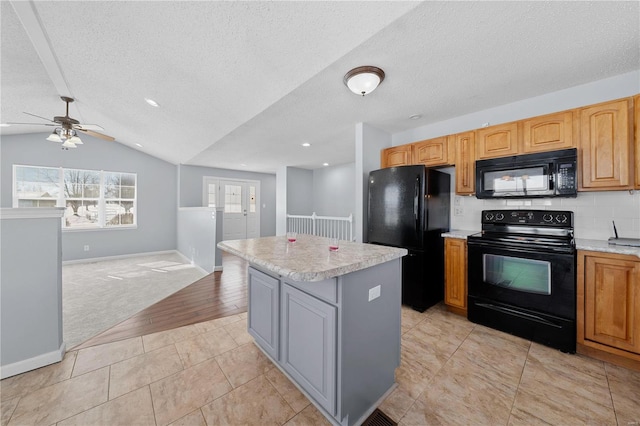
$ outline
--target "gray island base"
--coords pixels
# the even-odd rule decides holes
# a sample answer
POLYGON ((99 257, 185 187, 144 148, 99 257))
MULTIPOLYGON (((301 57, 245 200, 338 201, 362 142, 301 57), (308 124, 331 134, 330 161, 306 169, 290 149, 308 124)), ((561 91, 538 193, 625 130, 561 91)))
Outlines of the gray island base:
POLYGON ((347 426, 361 424, 395 387, 395 369, 400 365, 401 313, 401 259, 407 252, 403 249, 341 241, 338 252, 328 251, 329 239, 302 234, 291 244, 284 236, 220 242, 218 247, 248 261, 248 331, 262 350, 274 363, 314 404, 332 424, 347 426))

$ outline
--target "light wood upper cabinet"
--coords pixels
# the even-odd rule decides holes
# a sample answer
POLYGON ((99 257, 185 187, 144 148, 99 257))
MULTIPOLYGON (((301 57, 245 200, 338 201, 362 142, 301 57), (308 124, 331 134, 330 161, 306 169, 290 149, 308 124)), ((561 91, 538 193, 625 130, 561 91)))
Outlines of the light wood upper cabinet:
POLYGON ((412 164, 412 145, 410 144, 388 148, 381 151, 381 168, 393 167, 395 166, 408 165, 412 164))
POLYGON ((634 355, 640 353, 640 260, 636 256, 579 251, 578 259, 578 343, 584 344, 624 356, 626 354, 617 350, 629 352, 633 359, 640 359, 634 355))
POLYGON ((640 95, 636 95, 634 99, 634 105, 635 117, 634 124, 635 146, 635 185, 636 189, 640 189, 640 95))
POLYGON ((454 147, 455 157, 455 178, 456 184, 455 193, 461 195, 470 195, 475 193, 475 155, 476 151, 475 144, 475 132, 472 131, 449 136, 450 144, 454 147))
POLYGON ((467 244, 465 240, 452 238, 445 238, 445 304, 453 308, 452 311, 462 314, 466 314, 467 306, 467 244))
POLYGON ((437 166, 453 164, 453 153, 449 146, 448 139, 447 136, 413 143, 413 164, 422 164, 426 166, 437 166))
POLYGON ((518 154, 518 124, 515 122, 478 129, 476 133, 477 155, 476 160, 507 156, 518 154))
POLYGON ((572 148, 577 146, 574 136, 573 128, 574 120, 572 110, 563 112, 522 120, 522 153, 529 153, 549 151, 572 148))
POLYGON ((630 118, 630 101, 625 99, 584 108, 579 110, 580 129, 581 178, 581 189, 586 190, 609 190, 630 189, 634 187, 633 176, 633 164, 631 138, 632 128, 630 118))

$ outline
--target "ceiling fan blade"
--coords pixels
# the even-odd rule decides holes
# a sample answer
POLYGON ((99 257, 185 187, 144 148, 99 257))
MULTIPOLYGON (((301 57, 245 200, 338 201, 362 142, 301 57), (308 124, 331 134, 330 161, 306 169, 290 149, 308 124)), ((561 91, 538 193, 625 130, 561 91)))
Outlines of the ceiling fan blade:
POLYGON ((14 125, 28 125, 47 126, 56 126, 59 124, 53 123, 24 123, 12 122, 8 122, 5 124, 14 125))
POLYGON ((95 124, 76 124, 78 125, 74 125, 74 128, 78 130, 85 130, 100 131, 104 131, 104 129, 102 126, 95 124))
POLYGON ((36 115, 31 113, 25 112, 22 113, 33 116, 39 118, 43 119, 50 122, 55 123, 55 122, 50 119, 36 115))
POLYGON ((107 135, 106 135, 90 130, 88 130, 77 128, 78 131, 104 140, 110 141, 114 141, 116 139, 112 137, 107 135))

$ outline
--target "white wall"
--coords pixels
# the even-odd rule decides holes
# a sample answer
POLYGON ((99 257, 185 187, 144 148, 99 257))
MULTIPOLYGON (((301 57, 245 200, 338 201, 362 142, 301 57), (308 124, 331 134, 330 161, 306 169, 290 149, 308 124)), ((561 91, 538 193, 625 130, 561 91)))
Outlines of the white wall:
MULTIPOLYGON (((515 200, 479 200, 474 197, 453 195, 456 180, 452 175, 452 229, 480 230, 481 211, 489 209, 508 209, 513 208, 555 210, 567 210, 575 212, 575 232, 577 238, 594 239, 606 239, 613 235, 611 220, 615 220, 620 236, 640 238, 640 192, 617 191, 597 192, 580 192, 577 198, 566 198, 515 200)), ((550 113, 634 95, 640 92, 640 71, 637 71, 575 87, 439 122, 402 132, 393 135, 393 146, 479 128, 487 121, 492 125, 550 113)), ((453 174, 453 168, 448 171, 453 174)))

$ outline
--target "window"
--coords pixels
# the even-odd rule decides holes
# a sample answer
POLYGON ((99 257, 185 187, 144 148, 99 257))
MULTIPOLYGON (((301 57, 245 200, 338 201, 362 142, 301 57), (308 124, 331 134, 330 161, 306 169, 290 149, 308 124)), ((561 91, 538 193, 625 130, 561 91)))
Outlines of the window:
POLYGON ((125 227, 131 227, 136 225, 137 174, 127 173, 59 168, 26 166, 14 165, 14 207, 65 207, 63 229, 87 229, 125 227))
POLYGON ((242 186, 236 185, 225 185, 225 213, 242 213, 242 186))

